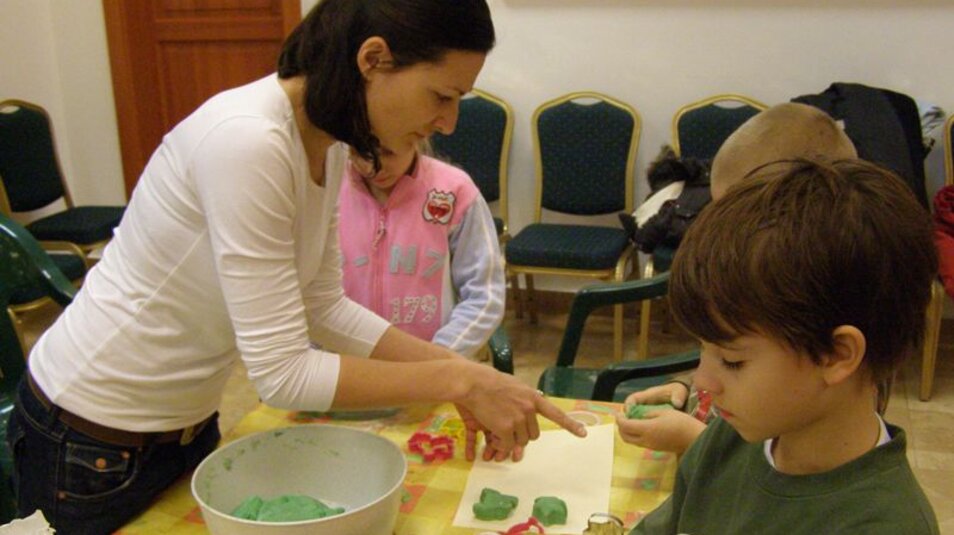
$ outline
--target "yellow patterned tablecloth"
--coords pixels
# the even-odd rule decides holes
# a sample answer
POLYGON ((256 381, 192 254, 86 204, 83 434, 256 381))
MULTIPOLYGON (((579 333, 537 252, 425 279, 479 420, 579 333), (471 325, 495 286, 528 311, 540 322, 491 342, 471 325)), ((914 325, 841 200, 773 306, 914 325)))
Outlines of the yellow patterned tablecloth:
MULTIPOLYGON (((453 405, 440 405, 405 409, 385 418, 364 421, 335 419, 319 414, 281 410, 262 405, 244 417, 224 442, 266 430, 304 423, 327 423, 350 426, 375 432, 395 442, 405 451, 408 461, 408 469, 403 492, 402 504, 395 531, 399 535, 439 535, 472 534, 478 530, 452 527, 453 519, 468 478, 471 463, 464 459, 462 432, 457 440, 454 459, 424 464, 419 455, 408 452, 407 441, 415 431, 440 432, 453 435, 461 432, 461 422, 453 405)), ((610 512, 623 520, 628 528, 663 501, 672 492, 676 463, 674 454, 651 451, 623 443, 617 432, 615 440, 610 512)), ((153 506, 117 533, 122 535, 207 534, 199 508, 190 492, 191 472, 165 492, 153 506)), ((590 413, 605 423, 613 422, 612 414, 620 408, 618 404, 566 399, 550 398, 557 406, 567 411, 581 411, 590 413)), ((541 429, 556 429, 555 424, 541 419, 541 429)))

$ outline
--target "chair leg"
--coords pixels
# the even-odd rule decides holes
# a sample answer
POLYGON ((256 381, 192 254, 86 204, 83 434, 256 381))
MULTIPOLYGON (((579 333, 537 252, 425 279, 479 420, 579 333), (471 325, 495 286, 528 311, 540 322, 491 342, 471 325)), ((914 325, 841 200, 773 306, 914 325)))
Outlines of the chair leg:
POLYGON ((939 283, 935 282, 932 286, 932 297, 927 312, 926 327, 922 351, 922 365, 919 397, 920 401, 928 401, 931 397, 932 393, 937 352, 945 292, 939 283))
POLYGON ((536 325, 538 321, 535 298, 534 290, 533 275, 525 272, 524 276, 526 285, 525 302, 530 314, 530 324, 536 325))
POLYGON ((636 360, 644 360, 648 358, 648 350, 650 323, 651 305, 651 300, 646 299, 640 303, 640 309, 639 320, 640 324, 638 336, 636 355, 636 360))
POLYGON ((515 310, 516 319, 522 319, 524 311, 524 301, 521 289, 519 283, 519 274, 512 274, 510 277, 512 298, 515 310))
POLYGON ((623 320, 624 310, 623 305, 614 305, 614 323, 613 327, 614 355, 614 359, 616 362, 623 360, 623 320))

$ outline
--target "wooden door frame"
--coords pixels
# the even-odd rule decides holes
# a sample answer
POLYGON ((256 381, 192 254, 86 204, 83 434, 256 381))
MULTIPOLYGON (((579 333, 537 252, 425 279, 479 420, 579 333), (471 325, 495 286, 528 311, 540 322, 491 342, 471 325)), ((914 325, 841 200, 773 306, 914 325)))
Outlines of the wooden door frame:
MULTIPOLYGON (((143 35, 147 28, 136 26, 143 21, 135 17, 127 16, 130 9, 142 9, 144 5, 152 6, 140 0, 102 0, 106 26, 110 64, 117 118, 125 188, 128 199, 142 171, 142 166, 147 162, 155 148, 153 140, 162 136, 166 132, 149 132, 145 129, 161 123, 155 120, 144 120, 149 114, 156 115, 160 113, 159 106, 151 104, 159 100, 159 80, 136 80, 133 75, 135 62, 152 60, 145 51, 139 50, 127 40, 136 35, 143 35)), ((283 33, 288 35, 301 19, 301 0, 281 0, 283 33)), ((241 32, 242 28, 230 28, 226 30, 241 32)))

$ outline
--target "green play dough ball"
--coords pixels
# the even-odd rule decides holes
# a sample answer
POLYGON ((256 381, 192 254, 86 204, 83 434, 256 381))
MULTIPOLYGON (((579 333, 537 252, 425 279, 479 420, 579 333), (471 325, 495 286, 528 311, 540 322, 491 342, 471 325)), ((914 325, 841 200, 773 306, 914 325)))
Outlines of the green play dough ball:
POLYGON ((485 521, 498 520, 502 520, 508 517, 517 506, 518 502, 518 497, 502 494, 498 491, 490 488, 484 488, 481 493, 479 501, 474 503, 472 507, 474 514, 477 519, 485 521))
POLYGON ((245 500, 237 507, 232 511, 231 515, 235 517, 247 520, 257 520, 259 512, 264 502, 259 496, 251 496, 245 500))
POLYGON ((670 409, 674 409, 673 405, 669 403, 663 404, 635 404, 627 406, 626 413, 627 418, 632 419, 641 419, 646 418, 647 414, 654 411, 670 409))
POLYGON ((546 527, 557 524, 566 524, 567 518, 567 507, 565 502, 557 497, 549 496, 535 498, 532 515, 546 527))
POLYGON ((329 507, 322 502, 311 497, 300 495, 283 495, 269 500, 264 500, 257 496, 252 496, 244 501, 232 512, 232 516, 249 520, 268 522, 288 522, 318 519, 343 513, 344 507, 329 507))

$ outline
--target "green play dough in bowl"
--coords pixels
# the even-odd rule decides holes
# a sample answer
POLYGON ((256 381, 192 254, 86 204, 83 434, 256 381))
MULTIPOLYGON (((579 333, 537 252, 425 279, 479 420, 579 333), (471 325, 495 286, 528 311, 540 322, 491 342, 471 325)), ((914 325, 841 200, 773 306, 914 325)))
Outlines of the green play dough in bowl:
POLYGON ((667 403, 663 404, 637 404, 629 405, 626 409, 626 416, 630 419, 645 419, 648 413, 661 410, 674 409, 674 405, 667 403))
POLYGON ((232 513, 233 516, 244 519, 267 522, 289 522, 318 519, 343 513, 344 507, 330 507, 318 500, 304 495, 284 495, 271 499, 265 500, 258 496, 252 496, 243 501, 232 513))

